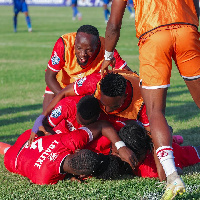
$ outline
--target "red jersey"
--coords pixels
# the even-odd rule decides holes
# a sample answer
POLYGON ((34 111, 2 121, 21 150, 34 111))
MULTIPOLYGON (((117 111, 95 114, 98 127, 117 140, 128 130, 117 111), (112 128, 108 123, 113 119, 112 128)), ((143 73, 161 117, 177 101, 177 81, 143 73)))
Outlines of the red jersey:
MULTIPOLYGON (((100 73, 94 73, 90 75, 75 81, 74 86, 74 91, 77 95, 94 94, 97 88, 97 83, 101 80, 101 76, 100 73)), ((137 118, 133 119, 134 120, 138 120, 142 123, 144 127, 148 127, 149 125, 148 117, 147 116, 146 111, 146 107, 144 103, 141 107, 139 112, 137 118)), ((127 104, 125 103, 130 102, 132 97, 133 91, 132 93, 133 88, 132 88, 131 84, 127 84, 127 102, 126 99, 124 104, 127 104)), ((114 114, 107 114, 108 116, 106 117, 118 117, 114 114)), ((127 107, 130 107, 127 105, 122 105, 122 107, 124 107, 128 109, 127 107)), ((121 119, 124 118, 122 117, 120 117, 120 121, 125 121, 121 119)), ((127 121, 129 118, 124 117, 127 121)), ((118 118, 117 120, 119 120, 118 118)))
MULTIPOLYGON (((77 108, 76 106, 79 101, 83 96, 69 96, 71 97, 66 97, 59 101, 52 111, 50 115, 48 116, 48 120, 49 124, 53 127, 55 132, 59 134, 59 133, 63 133, 76 130, 81 127, 83 126, 77 122, 76 118, 77 108)), ((102 110, 98 119, 99 120, 105 120, 110 122, 114 127, 117 131, 119 129, 118 126, 118 121, 122 121, 123 122, 127 120, 128 119, 117 116, 113 115, 107 115, 102 110)))
POLYGON ((82 126, 83 125, 78 124, 76 117, 77 110, 76 106, 79 101, 82 97, 83 96, 69 96, 71 97, 66 97, 59 101, 52 111, 50 115, 48 116, 48 120, 49 124, 53 127, 55 127, 54 130, 55 131, 59 134, 58 130, 63 133, 66 132, 75 130, 82 126))
POLYGON ((86 128, 82 128, 70 133, 64 134, 59 134, 40 137, 35 139, 31 145, 32 146, 28 146, 28 140, 31 133, 31 129, 26 131, 21 135, 19 137, 14 145, 9 148, 5 155, 4 160, 5 167, 11 172, 16 173, 29 178, 33 183, 42 185, 43 184, 56 184, 60 180, 64 179, 66 174, 62 174, 60 168, 62 163, 67 155, 74 153, 76 149, 83 149, 88 142, 92 141, 93 137, 92 133, 86 128))
MULTIPOLYGON (((195 148, 196 147, 188 146, 181 146, 175 143, 172 143, 173 150, 175 159, 175 166, 178 167, 182 168, 190 166, 196 164, 200 162, 200 154, 199 156, 195 148)), ((154 177, 158 177, 156 166, 153 156, 151 153, 147 153, 147 154, 144 161, 140 164, 134 172, 134 173, 136 176, 145 177, 150 177, 150 178, 154 177)))
MULTIPOLYGON (((77 61, 77 58, 75 54, 75 42, 76 34, 75 32, 73 33, 69 33, 62 36, 57 40, 53 49, 52 54, 48 63, 48 68, 54 72, 58 72, 57 76, 57 80, 62 88, 80 78, 84 77, 91 74, 95 72, 99 72, 101 68, 102 63, 104 59, 105 47, 104 42, 105 44, 105 39, 102 37, 100 37, 100 43, 93 58, 90 60, 93 60, 86 65, 88 66, 80 66, 77 61)), ((116 60, 116 63, 115 68, 117 69, 121 69, 126 68, 127 64, 120 56, 116 49, 114 52, 114 56, 116 60)))

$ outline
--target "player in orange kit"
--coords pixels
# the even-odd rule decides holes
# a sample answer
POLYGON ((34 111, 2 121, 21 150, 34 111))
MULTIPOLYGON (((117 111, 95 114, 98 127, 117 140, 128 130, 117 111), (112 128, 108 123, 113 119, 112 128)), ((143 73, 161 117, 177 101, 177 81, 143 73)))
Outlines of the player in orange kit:
MULTIPOLYGON (((100 36, 98 31, 96 27, 89 25, 82 25, 76 32, 64 34, 58 39, 54 46, 50 60, 48 61, 48 65, 46 70, 45 79, 47 86, 45 91, 45 95, 43 105, 44 110, 54 96, 69 84, 75 81, 80 78, 84 77, 95 72, 99 72, 104 58, 104 53, 105 49, 104 44, 104 38, 100 36)), ((115 49, 114 54, 116 61, 115 69, 125 69, 130 70, 125 61, 120 57, 119 53, 115 49)))
MULTIPOLYGON (((170 131, 165 116, 167 89, 170 85, 170 81, 172 64, 172 59, 175 61, 176 65, 188 88, 197 106, 200 108, 200 45, 198 29, 199 23, 199 0, 182 0, 156 1, 158 0, 143 1, 133 0, 135 11, 135 19, 136 35, 139 39, 140 79, 140 83, 142 90, 142 95, 147 109, 147 113, 150 125, 153 142, 157 152, 157 156, 161 163, 167 177, 167 186, 166 191, 162 198, 164 200, 171 199, 175 197, 178 193, 182 194, 185 190, 185 185, 177 173, 174 162, 173 150, 171 146, 171 140, 170 131)), ((102 65, 102 74, 113 61, 113 51, 119 39, 122 20, 127 2, 126 0, 113 0, 111 10, 111 14, 107 26, 105 36, 105 59, 102 65)))

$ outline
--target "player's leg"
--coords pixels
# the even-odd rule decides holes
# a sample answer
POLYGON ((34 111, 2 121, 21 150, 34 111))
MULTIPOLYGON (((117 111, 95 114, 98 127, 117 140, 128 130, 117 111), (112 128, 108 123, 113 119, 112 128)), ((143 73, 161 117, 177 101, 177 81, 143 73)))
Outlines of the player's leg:
POLYGON ((14 14, 13 20, 14 32, 17 32, 17 14, 14 14))
POLYGON ((6 143, 0 142, 0 154, 4 155, 6 152, 11 146, 11 145, 6 143))
POLYGON ((75 20, 78 13, 77 4, 77 0, 72 0, 71 3, 72 12, 73 12, 72 16, 72 20, 75 20))
POLYGON ((194 101, 198 107, 199 109, 200 107, 200 78, 199 78, 195 80, 185 80, 185 82, 187 86, 194 101))
POLYGON ((157 155, 162 166, 165 172, 167 179, 167 189, 164 194, 163 199, 162 197, 163 200, 168 199, 169 195, 170 199, 174 197, 177 193, 182 194, 185 190, 185 186, 183 182, 179 176, 176 168, 175 165, 173 153, 173 150, 171 146, 171 142, 172 140, 171 135, 168 124, 165 117, 164 112, 167 90, 166 88, 162 89, 154 89, 156 90, 150 89, 151 90, 146 89, 142 89, 142 95, 147 108, 147 113, 150 125, 151 132, 152 138, 156 151, 157 155))
POLYGON ((127 7, 126 7, 130 13, 130 19, 134 18, 135 16, 135 14, 132 9, 133 1, 132 0, 128 0, 127 5, 127 7))
POLYGON ((148 35, 152 35, 147 39, 141 40, 140 47, 140 77, 141 81, 142 93, 147 110, 147 115, 149 120, 151 133, 155 149, 156 149, 157 156, 165 172, 167 179, 167 189, 164 195, 164 198, 169 195, 172 197, 178 193, 182 193, 185 189, 184 183, 182 181, 177 172, 174 161, 173 150, 171 146, 172 138, 168 124, 165 115, 166 98, 167 94, 167 89, 170 85, 170 81, 172 64, 171 58, 173 51, 173 42, 170 31, 160 28, 161 30, 148 35), (177 182, 177 185, 174 184, 177 182))
POLYGON ((26 21, 29 33, 30 32, 32 32, 32 28, 30 16, 29 17, 28 12, 23 13, 25 14, 26 21))
POLYGON ((14 32, 17 32, 17 17, 20 10, 19 6, 17 5, 19 4, 14 3, 14 5, 13 9, 14 13, 13 22, 14 32))
POLYGON ((31 21, 28 11, 28 7, 26 3, 24 2, 22 5, 22 12, 24 13, 27 25, 29 33, 30 32, 32 32, 32 28, 31 21))
POLYGON ((108 8, 109 0, 104 0, 103 9, 104 9, 104 13, 105 23, 107 23, 110 15, 110 12, 108 8))

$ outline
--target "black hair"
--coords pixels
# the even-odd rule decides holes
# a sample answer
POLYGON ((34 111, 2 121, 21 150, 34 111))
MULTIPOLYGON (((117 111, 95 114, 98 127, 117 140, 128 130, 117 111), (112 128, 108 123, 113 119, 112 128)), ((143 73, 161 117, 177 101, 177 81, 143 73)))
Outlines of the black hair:
POLYGON ((97 37, 99 40, 99 33, 97 28, 91 25, 82 25, 82 27, 81 25, 77 31, 77 33, 80 32, 82 32, 93 35, 97 37))
POLYGON ((124 127, 120 129, 119 133, 119 137, 125 142, 126 146, 132 150, 135 154, 138 159, 140 155, 146 153, 147 151, 152 149, 152 141, 148 134, 147 134, 146 130, 135 121, 132 121, 132 123, 124 126, 124 127))
POLYGON ((87 96, 82 97, 78 103, 77 106, 77 111, 84 120, 89 120, 94 118, 95 116, 96 118, 97 119, 100 113, 100 107, 99 102, 94 96, 90 95, 85 95, 87 96))
POLYGON ((119 179, 122 175, 127 174, 133 174, 132 171, 132 170, 129 164, 123 161, 118 157, 113 155, 107 155, 99 154, 99 158, 101 161, 99 167, 95 172, 93 175, 95 177, 99 179, 107 180, 112 179, 119 179))
POLYGON ((76 175, 90 175, 92 174, 98 169, 99 165, 99 158, 97 153, 90 151, 92 150, 85 149, 81 149, 83 150, 80 150, 77 155, 68 160, 68 166, 71 168, 75 171, 76 171, 76 175))
MULTIPOLYGON (((152 143, 151 139, 144 128, 139 124, 135 121, 131 120, 131 121, 132 122, 120 129, 119 134, 120 138, 125 142, 126 146, 132 150, 135 154, 138 160, 141 154, 145 154, 147 151, 152 149, 152 143)), ((115 179, 125 174, 133 175, 133 173, 132 169, 128 163, 123 161, 118 157, 112 155, 108 155, 106 160, 104 157, 104 164, 102 168, 97 171, 94 175, 98 178, 105 179, 115 179)))
POLYGON ((126 80, 122 75, 115 73, 109 73, 105 75, 105 77, 101 80, 100 85, 101 92, 103 92, 103 94, 110 97, 123 96, 125 94, 126 90, 126 80))

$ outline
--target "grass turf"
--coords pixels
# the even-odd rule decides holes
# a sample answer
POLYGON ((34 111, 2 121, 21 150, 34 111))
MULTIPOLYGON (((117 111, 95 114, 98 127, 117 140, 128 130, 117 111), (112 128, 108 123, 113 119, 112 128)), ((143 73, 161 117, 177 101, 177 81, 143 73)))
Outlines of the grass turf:
MULTIPOLYGON (((42 104, 45 85, 44 76, 46 67, 52 51, 55 41, 63 34, 69 32, 75 32, 82 24, 91 24, 97 27, 101 36, 105 35, 106 24, 104 22, 103 9, 98 7, 94 8, 85 7, 79 9, 83 16, 82 21, 72 21, 72 11, 70 7, 29 7, 29 13, 31 18, 33 29, 33 33, 28 33, 24 16, 21 12, 18 17, 18 31, 14 34, 12 25, 13 11, 12 6, 0 6, 0 92, 0 141, 13 144, 21 133, 32 127, 35 119, 42 111, 42 104)), ((155 179, 147 179, 136 177, 120 177, 119 180, 106 181, 98 180, 94 178, 86 181, 86 184, 73 183, 68 180, 61 181, 56 185, 51 185, 41 186, 30 184, 27 178, 8 172, 5 168, 3 162, 3 156, 0 155, 0 198, 3 199, 159 199, 163 193, 163 187, 157 187, 161 184, 155 179)), ((184 138, 184 145, 200 145, 200 137, 199 133, 200 123, 200 113, 198 108, 193 102, 191 97, 184 82, 180 77, 177 68, 173 66, 171 81, 171 86, 168 91, 166 115, 168 122, 174 129, 174 134, 181 134, 184 138)), ((120 40, 117 46, 119 52, 133 70, 139 71, 138 49, 137 44, 138 40, 135 36, 134 21, 129 19, 129 13, 126 11, 123 21, 120 40)), ((200 199, 200 163, 194 166, 185 168, 182 177, 187 186, 186 193, 175 199, 200 199)))

